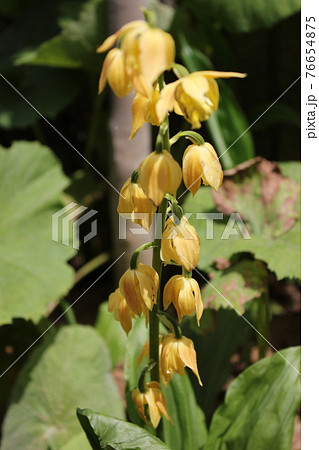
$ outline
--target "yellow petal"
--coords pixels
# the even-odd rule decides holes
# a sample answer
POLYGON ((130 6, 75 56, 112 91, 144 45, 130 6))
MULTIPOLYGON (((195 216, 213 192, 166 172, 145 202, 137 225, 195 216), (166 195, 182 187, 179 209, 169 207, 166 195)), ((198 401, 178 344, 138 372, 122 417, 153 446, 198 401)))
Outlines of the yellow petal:
POLYGON ((187 189, 189 189, 193 197, 200 187, 201 183, 201 177, 203 172, 201 163, 200 162, 200 151, 199 146, 195 145, 190 145, 185 151, 182 164, 183 166, 183 177, 184 183, 187 189))
POLYGON ((201 296, 201 292, 198 284, 196 280, 195 279, 191 279, 192 288, 194 293, 195 299, 196 315, 198 327, 200 325, 199 322, 201 317, 203 313, 203 304, 201 296))
POLYGON ((148 26, 145 21, 137 20, 136 21, 132 21, 128 23, 123 26, 115 33, 109 36, 97 49, 97 53, 102 53, 107 51, 114 45, 118 38, 131 29, 136 28, 140 28, 144 29, 148 26))
POLYGON ((122 295, 124 296, 129 307, 134 313, 140 316, 142 312, 142 308, 140 302, 140 297, 138 294, 136 287, 134 270, 128 269, 121 278, 119 282, 119 288, 122 295))
POLYGON ((191 340, 185 337, 181 337, 183 338, 179 341, 178 351, 181 359, 185 365, 186 366, 190 368, 197 377, 200 385, 202 386, 202 382, 199 375, 198 370, 196 358, 196 354, 193 343, 191 340))
POLYGON ((176 89, 178 86, 182 81, 182 79, 178 80, 175 81, 175 82, 168 84, 163 88, 160 94, 160 98, 157 103, 156 107, 156 111, 158 118, 161 123, 163 122, 167 114, 174 109, 175 101, 175 93, 176 89))
POLYGON ((223 173, 221 165, 218 157, 214 149, 209 143, 205 143, 203 152, 201 162, 203 172, 202 175, 203 183, 206 185, 210 185, 216 192, 220 188, 223 178, 223 173))
POLYGON ((150 101, 148 98, 138 93, 137 93, 132 103, 132 123, 131 134, 129 138, 130 139, 132 139, 140 128, 142 127, 147 120, 148 116, 148 108, 150 101))

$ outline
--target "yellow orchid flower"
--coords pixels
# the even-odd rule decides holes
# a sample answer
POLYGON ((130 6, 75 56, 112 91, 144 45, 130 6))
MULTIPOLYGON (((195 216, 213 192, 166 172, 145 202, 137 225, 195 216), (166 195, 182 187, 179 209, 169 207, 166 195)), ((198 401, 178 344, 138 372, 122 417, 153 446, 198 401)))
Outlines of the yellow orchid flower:
POLYGON ((193 342, 184 336, 178 340, 171 332, 163 338, 162 345, 162 350, 160 358, 161 370, 164 384, 168 385, 174 373, 184 375, 184 368, 189 367, 197 377, 200 385, 202 386, 202 382, 200 378, 197 365, 196 354, 193 342))
POLYGON ((209 118, 212 112, 218 109, 219 93, 218 85, 215 80, 217 78, 227 78, 232 77, 245 78, 246 74, 234 72, 202 71, 194 72, 167 85, 162 89, 159 100, 156 106, 157 116, 162 123, 167 113, 174 109, 174 101, 177 101, 180 111, 175 108, 175 112, 178 113, 181 111, 187 121, 192 124, 192 129, 201 127, 201 123, 209 118))
POLYGON ((146 230, 148 231, 152 223, 153 217, 156 211, 156 207, 150 199, 146 195, 139 182, 132 182, 131 177, 126 180, 120 192, 119 201, 117 211, 120 215, 124 217, 128 214, 130 214, 130 218, 133 223, 137 223, 146 230))
POLYGON ((144 159, 140 165, 138 170, 140 183, 147 196, 153 201, 156 206, 160 205, 166 192, 167 192, 175 196, 182 179, 182 172, 180 167, 171 154, 166 150, 160 153, 153 152, 144 159))
POLYGON ((120 45, 125 61, 126 70, 137 92, 149 98, 152 94, 153 84, 158 77, 166 70, 170 69, 174 61, 175 55, 175 43, 171 35, 160 29, 152 27, 147 23, 143 21, 132 21, 125 25, 112 35, 107 38, 97 50, 98 53, 108 51, 116 42, 120 38, 122 38, 120 45))
POLYGON ((188 221, 184 215, 178 224, 174 224, 174 218, 172 215, 166 222, 165 227, 163 231, 161 245, 161 259, 167 264, 173 261, 182 266, 190 273, 198 263, 200 255, 200 241, 195 229, 188 221))
POLYGON ((153 267, 139 263, 135 269, 128 269, 122 276, 119 282, 119 288, 127 303, 131 310, 136 314, 140 316, 142 312, 148 314, 148 310, 152 310, 153 306, 157 301, 157 293, 159 285, 159 275, 153 267))
POLYGON ((187 278, 182 275, 175 275, 165 284, 163 295, 163 304, 165 311, 172 302, 177 312, 179 322, 181 322, 183 316, 186 315, 191 316, 196 308, 196 312, 198 326, 203 312, 203 305, 199 286, 196 280, 192 278, 187 278))
POLYGON ((184 184, 191 192, 194 197, 199 188, 202 180, 204 185, 209 185, 216 191, 220 188, 223 178, 223 171, 216 152, 211 144, 205 142, 204 145, 199 145, 195 144, 188 146, 184 153, 182 167, 184 184))
POLYGON ((117 96, 122 97, 126 96, 131 90, 131 83, 126 70, 124 57, 122 51, 118 48, 113 48, 107 55, 104 61, 99 81, 99 88, 98 93, 100 94, 105 88, 108 82, 114 92, 117 96))
POLYGON ((115 320, 119 321, 124 331, 128 334, 132 327, 132 320, 135 316, 134 312, 130 309, 125 299, 118 288, 109 296, 108 310, 113 313, 115 320))
POLYGON ((159 383, 155 381, 145 384, 145 392, 141 392, 138 388, 134 389, 132 393, 132 398, 138 409, 139 414, 144 422, 148 423, 145 413, 144 405, 147 405, 150 418, 152 425, 156 429, 160 421, 162 415, 172 424, 173 424, 172 420, 169 415, 167 409, 166 399, 161 391, 161 387, 159 383))
POLYGON ((133 138, 137 132, 147 121, 156 126, 160 126, 161 124, 158 119, 156 113, 155 107, 160 95, 158 88, 154 88, 151 97, 149 98, 137 93, 132 103, 132 123, 131 134, 129 140, 133 138))

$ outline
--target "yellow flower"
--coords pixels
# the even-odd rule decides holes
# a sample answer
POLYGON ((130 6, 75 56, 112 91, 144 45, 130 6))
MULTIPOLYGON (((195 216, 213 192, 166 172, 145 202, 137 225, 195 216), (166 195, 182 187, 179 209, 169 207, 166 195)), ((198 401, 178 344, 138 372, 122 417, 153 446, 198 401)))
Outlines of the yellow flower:
POLYGON ((159 276, 153 267, 139 263, 135 269, 128 269, 122 276, 119 283, 119 288, 121 293, 124 297, 130 309, 136 314, 140 316, 142 312, 147 314, 148 310, 152 310, 153 306, 157 300, 157 293, 159 285, 159 276))
POLYGON ((136 182, 132 182, 131 177, 126 180, 120 192, 119 201, 117 211, 123 218, 128 214, 130 214, 130 218, 133 223, 137 223, 146 230, 148 231, 153 219, 154 214, 156 211, 156 207, 150 199, 146 195, 138 181, 136 182))
POLYGON ((126 71, 124 58, 123 53, 120 49, 114 47, 107 55, 104 61, 99 81, 99 88, 98 92, 99 94, 105 89, 107 82, 117 96, 122 97, 126 96, 131 90, 131 84, 130 80, 126 71))
POLYGON ((108 51, 116 42, 121 36, 122 38, 120 46, 124 54, 126 69, 129 76, 137 92, 147 97, 151 97, 153 87, 152 85, 162 72, 170 69, 174 61, 175 55, 175 44, 171 35, 160 29, 151 27, 144 21, 132 21, 125 25, 115 33, 107 38, 97 50, 99 53, 108 51))
POLYGON ((195 229, 192 225, 189 224, 185 216, 183 216, 178 224, 174 224, 174 218, 172 215, 166 222, 162 237, 161 246, 161 257, 165 264, 172 262, 173 261, 182 266, 190 273, 198 263, 200 254, 200 241, 195 229))
POLYGON ((189 339, 183 336, 181 339, 177 339, 173 334, 169 333, 163 338, 162 345, 162 350, 160 358, 161 370, 164 383, 167 385, 171 380, 173 373, 184 375, 184 367, 189 367, 197 377, 200 385, 202 385, 198 370, 195 351, 193 342, 189 339))
POLYGON ((176 114, 181 112, 187 121, 192 124, 192 129, 201 127, 201 122, 207 120, 213 111, 217 110, 219 98, 219 90, 215 78, 224 78, 235 77, 244 78, 246 74, 234 72, 202 71, 198 72, 194 72, 171 83, 165 86, 161 92, 160 99, 157 103, 156 107, 158 119, 162 122, 168 112, 174 110, 174 101, 177 101, 180 111, 175 109, 176 114))
POLYGON ((151 97, 149 98, 137 93, 132 103, 132 125, 130 139, 134 137, 137 132, 147 121, 156 126, 160 126, 161 124, 158 119, 156 114, 155 105, 159 98, 159 89, 154 87, 151 97))
POLYGON ((147 196, 153 201, 156 206, 159 206, 162 201, 165 194, 167 192, 175 196, 182 179, 182 172, 180 167, 171 154, 166 149, 160 153, 153 152, 144 159, 140 165, 138 170, 140 183, 147 196))
POLYGON ((172 302, 178 315, 179 322, 181 322, 183 315, 192 315, 196 307, 196 313, 198 325, 203 312, 203 305, 199 286, 196 280, 192 278, 187 278, 181 275, 172 276, 165 286, 163 296, 163 303, 165 311, 172 302))
POLYGON ((115 320, 119 321, 126 334, 128 334, 132 327, 132 320, 135 316, 134 312, 130 309, 125 299, 117 288, 116 291, 112 293, 109 297, 108 310, 113 313, 115 320))
POLYGON ((154 428, 157 428, 162 415, 172 424, 173 424, 172 420, 169 415, 167 410, 167 406, 165 398, 161 390, 160 384, 158 382, 152 381, 154 382, 146 383, 145 392, 141 392, 138 388, 134 389, 132 393, 132 398, 138 409, 139 414, 144 421, 144 422, 148 423, 145 413, 144 406, 147 405, 150 418, 152 424, 154 428))
POLYGON ((201 180, 203 180, 204 185, 209 185, 216 191, 220 188, 223 178, 223 171, 217 155, 211 144, 205 142, 204 145, 200 145, 194 144, 187 147, 183 157, 183 178, 185 185, 191 192, 194 197, 201 184, 201 180))

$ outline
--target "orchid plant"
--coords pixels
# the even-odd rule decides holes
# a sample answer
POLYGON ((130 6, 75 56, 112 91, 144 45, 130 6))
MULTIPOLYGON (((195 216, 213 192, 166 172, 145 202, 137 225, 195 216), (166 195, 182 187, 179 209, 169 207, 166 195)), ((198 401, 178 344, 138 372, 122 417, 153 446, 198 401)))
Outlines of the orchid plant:
POLYGON ((193 130, 201 127, 201 122, 207 120, 218 107, 219 95, 217 78, 237 77, 242 79, 246 74, 231 72, 204 71, 189 73, 185 66, 175 63, 175 44, 171 35, 156 27, 156 18, 153 12, 144 10, 145 21, 140 20, 129 22, 104 41, 97 51, 107 53, 99 80, 99 93, 109 84, 117 96, 124 97, 134 88, 136 93, 132 105, 132 119, 131 140, 147 121, 158 128, 155 150, 143 160, 121 189, 117 211, 148 231, 155 217, 158 238, 136 249, 131 258, 129 267, 120 279, 119 288, 109 296, 109 310, 121 324, 126 333, 130 332, 134 318, 143 314, 149 330, 149 341, 145 343, 141 356, 147 356, 149 362, 142 371, 137 387, 132 391, 132 398, 142 419, 157 428, 162 415, 172 423, 164 396, 161 390, 160 380, 167 386, 174 374, 184 375, 184 367, 189 367, 198 378, 198 382, 202 386, 193 342, 182 334, 180 324, 184 316, 196 314, 198 326, 203 312, 203 306, 199 285, 191 275, 200 257, 200 241, 194 227, 190 225, 176 196, 179 187, 183 179, 185 185, 194 197, 202 182, 217 191, 221 185, 223 177, 222 168, 215 150, 201 135, 193 130), (182 131, 171 137, 169 129, 169 115, 173 113, 182 115, 191 126, 191 130, 182 131), (181 266, 181 274, 172 277, 161 292, 162 267, 169 264, 181 266), (184 136, 192 142, 185 150, 181 167, 174 157, 173 145, 184 136), (153 248, 152 266, 139 263, 140 252, 153 248), (178 80, 165 84, 164 73, 172 69, 178 80), (171 330, 165 335, 161 335, 159 324, 160 319, 171 330), (175 308, 177 319, 167 311, 172 303, 175 308))

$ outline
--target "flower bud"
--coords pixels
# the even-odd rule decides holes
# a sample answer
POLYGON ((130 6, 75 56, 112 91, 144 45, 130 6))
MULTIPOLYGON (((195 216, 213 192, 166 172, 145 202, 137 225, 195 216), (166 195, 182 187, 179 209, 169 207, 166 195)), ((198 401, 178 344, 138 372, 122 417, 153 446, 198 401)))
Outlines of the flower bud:
POLYGON ((121 189, 117 211, 120 215, 124 217, 128 214, 130 214, 130 218, 133 223, 137 223, 146 230, 148 231, 153 219, 153 217, 156 211, 156 207, 150 199, 146 195, 139 182, 132 182, 130 176, 126 181, 121 189))
POLYGON ((172 420, 169 415, 167 410, 167 406, 165 398, 161 390, 160 384, 155 381, 145 384, 145 392, 141 392, 137 387, 132 393, 132 398, 138 409, 139 414, 144 422, 148 423, 145 413, 144 405, 147 405, 150 418, 152 425, 156 429, 160 421, 162 415, 172 424, 173 424, 172 420))
POLYGON ((117 96, 122 97, 126 96, 131 90, 131 83, 126 70, 125 65, 124 57, 122 51, 118 48, 113 48, 107 55, 104 61, 99 81, 99 89, 98 93, 101 93, 104 89, 108 82, 114 92, 117 96))
POLYGON ((162 339, 162 349, 160 358, 161 372, 165 386, 170 382, 173 372, 184 376, 184 367, 189 367, 197 377, 200 385, 202 385, 198 370, 195 351, 193 342, 189 339, 183 336, 181 339, 177 339, 173 334, 169 333, 162 339))
POLYGON ((189 316, 193 314, 195 307, 198 325, 203 312, 203 306, 200 289, 196 280, 192 278, 187 278, 181 275, 176 275, 171 277, 164 287, 163 300, 164 309, 166 310, 172 302, 177 312, 179 322, 181 322, 183 316, 185 315, 189 316))
POLYGON ((200 241, 195 229, 192 225, 189 224, 185 216, 183 216, 178 224, 174 224, 174 218, 172 215, 166 222, 162 236, 161 247, 161 259, 167 264, 173 261, 178 264, 183 266, 190 273, 198 263, 200 255, 200 241))
POLYGON ((153 152, 144 159, 140 165, 138 170, 140 183, 148 198, 152 200, 156 206, 159 206, 162 201, 165 194, 167 192, 175 196, 182 179, 182 172, 180 167, 171 154, 166 149, 160 153, 153 152))
POLYGON ((223 171, 217 155, 212 145, 206 142, 204 145, 200 145, 194 144, 187 147, 183 157, 183 178, 185 185, 191 192, 194 197, 199 188, 202 180, 204 185, 209 185, 216 191, 220 188, 223 178, 223 171))
POLYGON ((109 297, 108 310, 113 313, 115 320, 119 321, 126 334, 128 334, 132 327, 132 320, 135 316, 134 312, 130 309, 125 299, 122 295, 119 289, 116 289, 116 291, 112 293, 109 297))
POLYGON ((157 301, 157 293, 159 285, 159 277, 156 271, 153 267, 139 263, 135 269, 128 269, 122 276, 119 283, 119 288, 122 295, 124 296, 129 307, 134 313, 140 316, 142 312, 147 314, 148 310, 152 310, 153 306, 157 301))

